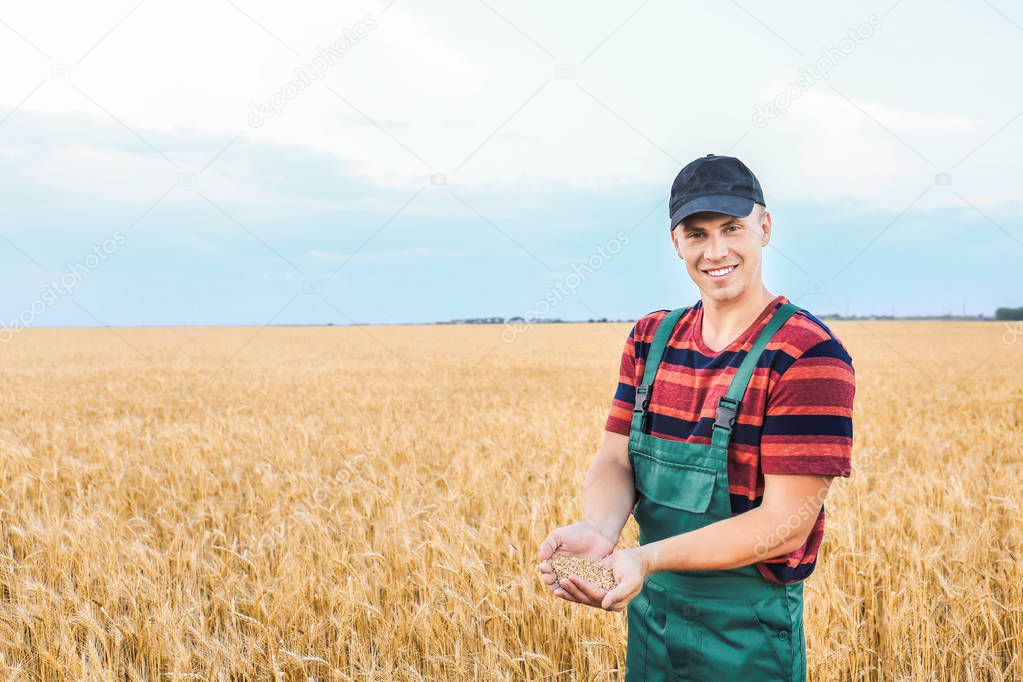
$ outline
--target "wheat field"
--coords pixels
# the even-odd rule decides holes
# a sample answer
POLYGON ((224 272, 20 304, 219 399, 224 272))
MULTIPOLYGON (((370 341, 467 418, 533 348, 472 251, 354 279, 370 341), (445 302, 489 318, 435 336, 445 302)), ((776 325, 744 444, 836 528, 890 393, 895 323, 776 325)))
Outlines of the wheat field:
MULTIPOLYGON (((0 347, 5 388, 0 399, 0 667, 4 679, 47 680, 307 679, 358 680, 483 679, 614 680, 622 676, 626 642, 625 614, 600 611, 554 599, 543 587, 535 567, 538 544, 553 527, 579 520, 581 483, 599 442, 629 324, 539 325, 505 343, 500 325, 27 330, 0 347)), ((845 321, 829 323, 851 352, 857 374, 852 479, 837 479, 827 500, 827 530, 817 570, 806 582, 808 665, 812 680, 1023 680, 1023 344, 1000 323, 845 321)), ((638 531, 630 518, 621 544, 634 546, 638 531)))

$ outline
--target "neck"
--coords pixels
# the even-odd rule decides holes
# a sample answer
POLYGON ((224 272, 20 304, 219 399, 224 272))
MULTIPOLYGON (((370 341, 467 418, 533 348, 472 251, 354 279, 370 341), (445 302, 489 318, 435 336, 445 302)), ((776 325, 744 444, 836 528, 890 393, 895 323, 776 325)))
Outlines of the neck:
POLYGON ((749 286, 739 297, 724 301, 720 301, 707 297, 701 297, 703 312, 702 332, 704 343, 713 349, 724 348, 749 327, 764 309, 775 297, 761 282, 758 286, 749 286))

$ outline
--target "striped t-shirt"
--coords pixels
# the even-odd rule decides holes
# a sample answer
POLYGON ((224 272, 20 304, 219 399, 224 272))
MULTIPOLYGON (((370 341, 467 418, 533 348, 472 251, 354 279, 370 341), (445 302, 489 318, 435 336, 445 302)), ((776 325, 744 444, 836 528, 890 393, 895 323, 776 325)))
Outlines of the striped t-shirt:
MULTIPOLYGON (((851 356, 831 330, 809 312, 799 310, 774 335, 760 357, 737 414, 728 451, 728 482, 733 516, 759 506, 764 492, 764 474, 799 474, 849 477, 851 473, 852 419, 855 379, 851 356)), ((650 434, 663 438, 710 444, 717 400, 724 395, 738 367, 777 307, 789 301, 780 294, 770 303, 748 329, 718 353, 705 346, 701 333, 703 316, 702 300, 697 302, 679 320, 667 344, 650 398, 650 434)), ((646 360, 656 327, 669 311, 660 309, 641 318, 634 325, 622 354, 619 381, 604 428, 623 435, 629 435, 637 378, 642 379, 646 360)), ((785 584, 804 579, 813 571, 824 531, 825 512, 823 506, 805 544, 793 552, 754 564, 768 581, 785 584)))

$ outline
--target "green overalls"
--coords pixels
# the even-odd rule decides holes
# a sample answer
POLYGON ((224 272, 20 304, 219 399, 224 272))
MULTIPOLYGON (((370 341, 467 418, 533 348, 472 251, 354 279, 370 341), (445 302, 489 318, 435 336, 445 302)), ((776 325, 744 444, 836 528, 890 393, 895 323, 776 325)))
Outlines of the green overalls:
MULTIPOLYGON (((710 682, 783 680, 787 682, 806 680, 802 581, 783 586, 766 580, 752 564, 729 570, 652 573, 627 608, 628 638, 625 680, 630 682, 672 680, 710 682)), ((656 437, 648 433, 650 391, 668 339, 685 309, 672 310, 658 325, 649 352, 642 381, 638 388, 629 441, 629 458, 634 472, 637 501, 632 511, 640 529, 640 546, 693 530, 732 516, 728 481, 727 450, 735 417, 757 362, 769 339, 798 308, 789 302, 775 312, 738 369, 725 395, 719 400, 710 446, 656 437)))

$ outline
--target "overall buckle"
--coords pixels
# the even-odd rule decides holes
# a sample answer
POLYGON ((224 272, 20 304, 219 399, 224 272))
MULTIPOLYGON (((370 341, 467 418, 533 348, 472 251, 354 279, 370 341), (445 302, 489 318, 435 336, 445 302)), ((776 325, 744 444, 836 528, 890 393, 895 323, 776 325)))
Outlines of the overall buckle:
POLYGON ((730 431, 735 421, 738 408, 739 402, 723 396, 719 401, 713 426, 723 428, 730 431))
POLYGON ((652 384, 642 384, 636 387, 635 392, 634 414, 641 414, 640 427, 640 431, 646 433, 649 416, 648 410, 649 406, 652 384))
POLYGON ((650 397, 651 384, 644 384, 636 387, 635 392, 636 395, 633 413, 640 412, 644 412, 648 409, 650 397))

